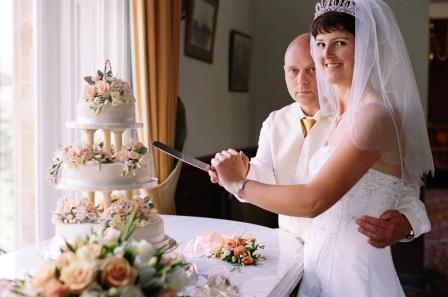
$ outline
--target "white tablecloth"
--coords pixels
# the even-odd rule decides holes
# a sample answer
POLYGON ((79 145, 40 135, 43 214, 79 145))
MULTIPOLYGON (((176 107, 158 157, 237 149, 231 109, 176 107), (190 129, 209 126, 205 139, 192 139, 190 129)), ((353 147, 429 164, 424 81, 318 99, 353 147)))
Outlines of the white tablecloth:
MULTIPOLYGON (((303 273, 303 246, 290 234, 284 231, 247 223, 232 221, 197 217, 175 216, 163 215, 166 234, 178 241, 180 252, 184 252, 189 241, 206 232, 214 231, 223 234, 241 233, 255 237, 266 247, 259 253, 266 257, 258 266, 245 266, 238 270, 232 270, 233 266, 216 259, 186 254, 190 262, 194 263, 199 274, 208 275, 223 275, 228 277, 233 285, 238 287, 241 296, 272 296, 279 297, 288 295, 298 283, 303 273)), ((37 266, 42 260, 42 255, 48 248, 49 240, 40 244, 0 256, 0 278, 11 279, 37 266)))

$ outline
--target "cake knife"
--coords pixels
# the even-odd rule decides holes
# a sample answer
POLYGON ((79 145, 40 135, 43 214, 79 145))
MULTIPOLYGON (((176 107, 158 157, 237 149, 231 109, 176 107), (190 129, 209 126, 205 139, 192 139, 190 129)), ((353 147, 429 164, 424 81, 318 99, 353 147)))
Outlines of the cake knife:
POLYGON ((158 141, 155 141, 151 144, 160 150, 167 154, 188 164, 207 172, 211 169, 210 165, 197 159, 187 155, 158 141))

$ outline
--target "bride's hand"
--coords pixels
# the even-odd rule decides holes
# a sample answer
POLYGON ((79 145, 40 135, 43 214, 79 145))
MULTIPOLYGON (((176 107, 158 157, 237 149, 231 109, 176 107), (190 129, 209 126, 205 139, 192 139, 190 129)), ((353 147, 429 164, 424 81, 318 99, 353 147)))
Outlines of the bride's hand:
POLYGON ((228 149, 216 154, 215 157, 211 160, 211 164, 213 168, 217 171, 221 185, 228 191, 233 194, 235 194, 236 186, 239 182, 245 178, 247 169, 244 163, 243 154, 236 151, 232 149, 228 149))

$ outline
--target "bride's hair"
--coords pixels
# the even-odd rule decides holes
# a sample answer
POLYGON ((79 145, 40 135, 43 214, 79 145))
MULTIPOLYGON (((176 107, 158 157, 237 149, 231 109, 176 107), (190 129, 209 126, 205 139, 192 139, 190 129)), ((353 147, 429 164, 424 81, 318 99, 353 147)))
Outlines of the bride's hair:
POLYGON ((355 35, 355 17, 349 14, 335 11, 331 11, 326 13, 325 13, 315 19, 311 24, 310 31, 313 37, 315 37, 319 34, 325 33, 329 33, 337 30, 344 31, 348 32, 355 35))

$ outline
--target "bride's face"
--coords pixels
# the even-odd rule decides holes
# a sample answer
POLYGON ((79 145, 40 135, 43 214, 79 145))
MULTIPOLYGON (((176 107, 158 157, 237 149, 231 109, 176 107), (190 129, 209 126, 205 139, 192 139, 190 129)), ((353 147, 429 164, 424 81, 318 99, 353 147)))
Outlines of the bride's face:
POLYGON ((321 33, 316 36, 317 56, 317 60, 326 77, 327 80, 332 84, 340 86, 351 86, 354 66, 355 42, 354 35, 348 32, 337 30, 329 33, 321 33))

